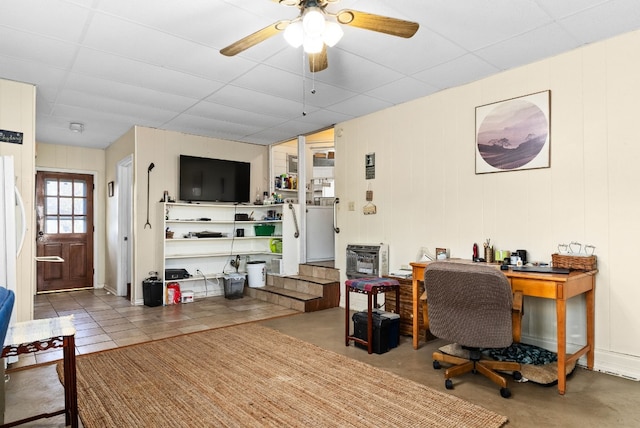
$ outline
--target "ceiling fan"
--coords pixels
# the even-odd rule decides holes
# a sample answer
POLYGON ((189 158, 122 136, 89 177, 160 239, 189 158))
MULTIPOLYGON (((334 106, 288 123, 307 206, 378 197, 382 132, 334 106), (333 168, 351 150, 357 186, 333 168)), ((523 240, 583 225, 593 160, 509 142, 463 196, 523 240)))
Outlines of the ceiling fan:
POLYGON ((271 0, 278 3, 299 8, 300 12, 299 16, 292 20, 280 20, 239 40, 224 48, 220 52, 227 56, 233 56, 283 31, 284 36, 288 43, 295 47, 303 46, 304 50, 308 55, 311 72, 318 72, 328 68, 327 53, 327 47, 332 47, 339 41, 343 33, 341 25, 346 25, 405 38, 410 38, 415 34, 419 27, 418 23, 403 20, 385 16, 347 9, 334 13, 328 12, 325 7, 340 0, 271 0))

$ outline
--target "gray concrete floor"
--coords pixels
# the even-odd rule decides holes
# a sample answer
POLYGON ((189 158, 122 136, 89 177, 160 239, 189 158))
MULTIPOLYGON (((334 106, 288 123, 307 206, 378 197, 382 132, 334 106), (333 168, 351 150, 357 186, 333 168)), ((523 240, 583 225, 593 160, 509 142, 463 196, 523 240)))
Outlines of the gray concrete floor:
MULTIPOLYGON (((511 398, 507 399, 500 397, 498 387, 480 375, 468 374, 454 380, 454 390, 445 391, 442 371, 434 370, 432 366, 431 353, 445 342, 437 340, 424 344, 417 350, 413 350, 410 337, 401 337, 399 346, 384 354, 368 354, 365 350, 344 344, 344 309, 336 308, 319 312, 300 314, 258 321, 261 324, 335 352, 359 360, 477 404, 509 417, 508 427, 640 427, 640 385, 636 382, 618 377, 577 368, 567 383, 567 393, 563 396, 558 395, 556 387, 546 387, 530 383, 516 383, 510 380, 511 398)), ((11 379, 6 385, 7 404, 6 421, 14 420, 31 414, 54 410, 63 405, 62 388, 59 383, 53 365, 43 365, 12 372, 11 379)), ((58 417, 23 426, 54 427, 64 427, 64 417, 58 417)))

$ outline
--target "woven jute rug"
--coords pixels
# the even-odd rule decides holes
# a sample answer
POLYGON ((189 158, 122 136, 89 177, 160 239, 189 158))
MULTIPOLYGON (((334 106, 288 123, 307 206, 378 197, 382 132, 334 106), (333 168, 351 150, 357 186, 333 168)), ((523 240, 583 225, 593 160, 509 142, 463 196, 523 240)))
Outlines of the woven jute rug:
MULTIPOLYGON (((165 339, 77 357, 78 406, 84 428, 125 427, 292 427, 502 427, 508 418, 481 407, 377 368, 255 324, 245 324, 165 339)), ((57 370, 61 377, 61 364, 57 370)))

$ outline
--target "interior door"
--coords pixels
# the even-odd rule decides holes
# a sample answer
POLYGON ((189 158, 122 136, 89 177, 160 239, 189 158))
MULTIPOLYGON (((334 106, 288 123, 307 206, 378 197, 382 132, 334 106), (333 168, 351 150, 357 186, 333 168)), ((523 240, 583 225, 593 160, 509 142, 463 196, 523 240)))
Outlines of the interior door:
POLYGON ((307 262, 335 260, 334 248, 335 244, 334 221, 334 215, 333 206, 313 206, 307 205, 306 226, 306 252, 307 262))
POLYGON ((93 175, 39 171, 36 175, 37 256, 59 256, 64 262, 37 262, 37 292, 44 292, 93 287, 93 235, 94 231, 93 218, 93 175))

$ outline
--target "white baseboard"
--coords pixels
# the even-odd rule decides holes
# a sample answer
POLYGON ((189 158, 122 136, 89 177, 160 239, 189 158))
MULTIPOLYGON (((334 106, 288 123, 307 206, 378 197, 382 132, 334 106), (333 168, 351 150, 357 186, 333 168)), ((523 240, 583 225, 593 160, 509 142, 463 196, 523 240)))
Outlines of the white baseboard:
POLYGON ((600 372, 614 375, 626 378, 631 380, 640 381, 640 357, 595 349, 595 358, 594 369, 600 372))
POLYGON ((105 284, 102 288, 103 288, 110 293, 114 295, 117 295, 116 290, 113 288, 105 284))

